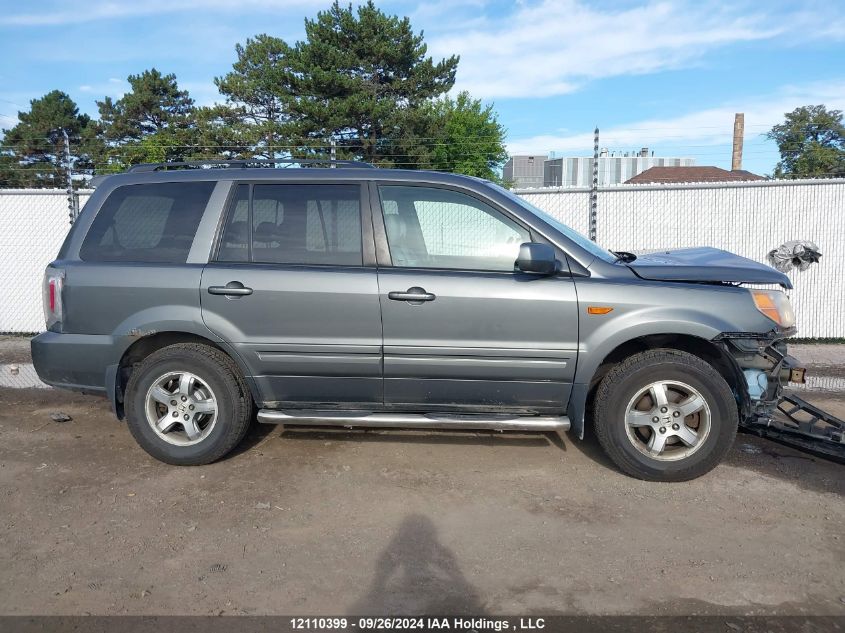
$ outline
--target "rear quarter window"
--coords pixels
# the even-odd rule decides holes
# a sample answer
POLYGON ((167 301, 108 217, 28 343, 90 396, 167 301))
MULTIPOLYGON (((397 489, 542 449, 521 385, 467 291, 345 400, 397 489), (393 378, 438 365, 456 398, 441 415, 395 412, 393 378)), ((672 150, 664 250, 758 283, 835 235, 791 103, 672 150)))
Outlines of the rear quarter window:
POLYGON ((122 186, 114 190, 102 205, 81 246, 80 257, 83 261, 125 262, 185 263, 196 233, 201 218, 216 182, 186 182, 182 183, 154 183, 122 186))

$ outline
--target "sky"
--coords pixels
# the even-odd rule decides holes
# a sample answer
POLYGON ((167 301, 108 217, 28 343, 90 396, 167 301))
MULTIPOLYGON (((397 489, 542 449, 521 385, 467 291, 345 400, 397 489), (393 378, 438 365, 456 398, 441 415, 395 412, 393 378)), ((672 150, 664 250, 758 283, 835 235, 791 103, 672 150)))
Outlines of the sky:
MULTIPOLYGON (((845 0, 656 0, 432 0, 425 2, 395 0, 377 3, 387 14, 408 15, 415 30, 423 30, 430 54, 437 59, 454 54, 461 55, 455 91, 464 90, 494 106, 506 131, 510 154, 592 155, 593 128, 600 127, 600 144, 612 152, 632 152, 646 146, 658 156, 694 157, 697 164, 730 168, 734 112, 745 112, 744 169, 770 175, 778 158, 777 149, 764 133, 795 107, 814 103, 845 111, 845 0)), ((119 97, 127 88, 126 77, 152 67, 174 75, 200 106, 222 100, 212 81, 230 70, 235 57, 235 44, 262 32, 293 42, 304 37, 303 20, 328 7, 331 0, 88 0, 84 2, 0 0, 0 128, 10 128, 31 100, 57 88, 68 93, 85 113, 96 116, 96 101, 106 96, 119 97)))

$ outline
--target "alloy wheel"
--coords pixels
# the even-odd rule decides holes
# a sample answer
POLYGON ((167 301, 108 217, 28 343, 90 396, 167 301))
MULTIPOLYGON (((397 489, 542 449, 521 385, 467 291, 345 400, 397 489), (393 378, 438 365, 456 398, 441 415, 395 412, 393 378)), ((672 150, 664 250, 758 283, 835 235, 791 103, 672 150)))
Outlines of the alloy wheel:
POLYGON ((204 440, 211 432, 215 425, 218 415, 217 399, 208 384, 195 374, 188 372, 169 372, 156 379, 146 393, 145 402, 146 419, 152 429, 160 438, 169 443, 180 446, 194 445, 204 440))
POLYGON ((632 397, 626 409, 625 422, 627 436, 636 449, 649 457, 661 461, 674 461, 688 457, 703 446, 711 428, 711 413, 709 405, 701 393, 690 385, 677 381, 656 381, 642 388, 632 397))

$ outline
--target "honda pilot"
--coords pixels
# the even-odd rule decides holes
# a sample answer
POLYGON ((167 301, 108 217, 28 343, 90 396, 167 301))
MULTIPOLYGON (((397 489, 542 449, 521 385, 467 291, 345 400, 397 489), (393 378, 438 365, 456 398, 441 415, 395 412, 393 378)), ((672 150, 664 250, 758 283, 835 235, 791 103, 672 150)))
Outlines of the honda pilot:
POLYGON ((104 395, 145 452, 172 465, 200 465, 220 459, 240 443, 252 421, 285 425, 568 432, 582 439, 589 428, 613 462, 628 475, 649 480, 676 481, 696 478, 716 466, 731 446, 739 425, 772 416, 784 384, 800 373, 783 340, 796 332, 787 276, 767 266, 711 247, 637 255, 606 250, 502 187, 480 179, 444 173, 380 169, 349 161, 298 162, 302 168, 282 169, 278 160, 140 165, 100 180, 43 279, 46 331, 32 339, 32 357, 41 380, 56 387, 104 395))

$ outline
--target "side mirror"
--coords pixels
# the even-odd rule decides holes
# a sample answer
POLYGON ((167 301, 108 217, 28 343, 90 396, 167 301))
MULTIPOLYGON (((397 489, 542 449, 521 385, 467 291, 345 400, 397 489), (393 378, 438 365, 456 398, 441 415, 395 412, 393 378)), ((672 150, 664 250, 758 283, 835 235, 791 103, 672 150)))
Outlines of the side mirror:
POLYGON ((518 257, 515 263, 517 268, 523 272, 535 274, 550 275, 558 271, 558 264, 555 251, 552 247, 546 244, 538 243, 521 243, 518 257))

